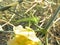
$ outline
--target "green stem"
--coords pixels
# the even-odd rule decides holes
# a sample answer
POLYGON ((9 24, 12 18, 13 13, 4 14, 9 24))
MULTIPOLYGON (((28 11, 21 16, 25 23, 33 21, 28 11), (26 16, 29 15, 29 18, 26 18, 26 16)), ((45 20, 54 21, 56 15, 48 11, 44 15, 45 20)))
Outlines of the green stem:
POLYGON ((48 35, 46 31, 45 40, 45 45, 48 45, 48 35))
POLYGON ((53 21, 56 17, 58 12, 59 12, 60 8, 60 5, 56 11, 55 11, 54 15, 52 15, 51 19, 50 19, 45 28, 47 30, 50 26, 51 24, 52 26, 53 21))
POLYGON ((47 32, 48 28, 49 29, 53 22, 53 21, 56 17, 58 12, 59 12, 60 8, 60 5, 54 14, 51 18, 48 23, 44 29, 46 30, 45 37, 45 45, 48 45, 48 37, 47 34, 48 36, 47 32))

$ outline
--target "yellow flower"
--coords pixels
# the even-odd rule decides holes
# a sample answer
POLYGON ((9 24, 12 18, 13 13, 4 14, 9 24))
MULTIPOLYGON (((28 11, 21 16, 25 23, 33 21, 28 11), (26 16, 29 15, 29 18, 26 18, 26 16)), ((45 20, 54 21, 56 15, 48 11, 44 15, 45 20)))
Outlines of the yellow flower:
POLYGON ((31 40, 24 36, 20 35, 17 36, 12 39, 8 41, 7 45, 38 45, 38 43, 31 40))
POLYGON ((35 33, 31 28, 27 27, 25 29, 21 26, 16 26, 18 27, 14 27, 15 37, 12 38, 14 39, 10 39, 7 43, 7 45, 39 45, 39 42, 41 45, 41 41, 36 37, 35 33))

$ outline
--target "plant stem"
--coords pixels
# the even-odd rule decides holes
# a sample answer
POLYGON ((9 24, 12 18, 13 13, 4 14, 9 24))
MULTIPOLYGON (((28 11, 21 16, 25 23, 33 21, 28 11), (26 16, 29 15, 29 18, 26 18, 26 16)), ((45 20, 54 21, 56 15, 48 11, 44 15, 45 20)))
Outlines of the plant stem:
POLYGON ((24 1, 22 0, 15 2, 8 5, 4 7, 0 8, 0 11, 4 11, 7 10, 12 7, 18 5, 16 4, 20 3, 24 1))
POLYGON ((46 30, 49 29, 50 25, 52 25, 53 21, 56 17, 58 12, 59 12, 60 8, 60 5, 56 11, 55 11, 54 15, 52 15, 50 19, 45 28, 46 30))
POLYGON ((46 31, 45 40, 45 45, 48 45, 48 35, 46 31))
POLYGON ((46 30, 45 37, 45 45, 48 45, 48 36, 47 31, 50 27, 52 25, 53 21, 56 17, 58 12, 59 12, 60 8, 60 6, 59 6, 55 13, 54 12, 54 16, 53 14, 52 16, 48 23, 44 29, 46 30))

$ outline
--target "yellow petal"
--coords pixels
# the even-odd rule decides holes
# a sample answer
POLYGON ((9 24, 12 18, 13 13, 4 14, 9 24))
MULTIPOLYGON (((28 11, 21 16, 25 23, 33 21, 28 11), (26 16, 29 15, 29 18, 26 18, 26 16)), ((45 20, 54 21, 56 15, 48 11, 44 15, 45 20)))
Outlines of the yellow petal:
POLYGON ((31 40, 24 36, 20 35, 16 37, 15 37, 7 42, 7 45, 38 45, 38 43, 31 40))
POLYGON ((42 42, 38 39, 40 38, 37 38, 35 33, 34 30, 28 27, 24 28, 20 25, 16 27, 14 27, 15 38, 14 36, 13 39, 9 40, 7 43, 7 45, 39 45, 40 42, 42 42))

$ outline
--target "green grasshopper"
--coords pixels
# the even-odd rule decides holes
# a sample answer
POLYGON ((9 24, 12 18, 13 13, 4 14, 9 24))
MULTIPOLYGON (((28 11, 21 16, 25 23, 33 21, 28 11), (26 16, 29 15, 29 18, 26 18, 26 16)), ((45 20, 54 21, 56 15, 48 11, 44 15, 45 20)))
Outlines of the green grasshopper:
POLYGON ((36 17, 33 17, 23 18, 15 21, 15 24, 22 22, 30 22, 34 24, 38 24, 39 20, 38 17, 34 16, 36 17))

